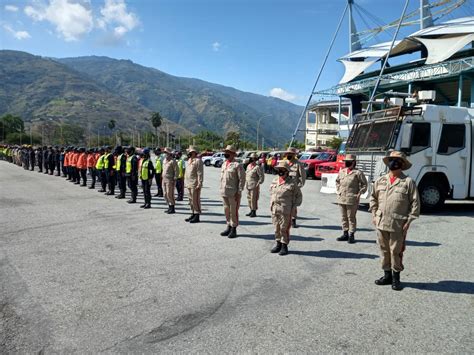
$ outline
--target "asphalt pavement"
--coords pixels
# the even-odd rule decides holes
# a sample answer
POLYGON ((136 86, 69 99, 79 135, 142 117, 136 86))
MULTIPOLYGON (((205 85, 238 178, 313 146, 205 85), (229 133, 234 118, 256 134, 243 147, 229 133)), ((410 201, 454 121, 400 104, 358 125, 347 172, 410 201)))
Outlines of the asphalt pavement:
POLYGON ((225 228, 222 204, 218 191, 219 168, 205 167, 202 223, 193 226, 183 221, 189 213, 186 201, 178 203, 176 215, 163 214, 167 207, 162 199, 153 198, 152 209, 144 210, 93 190, 71 184, 63 178, 28 171, 0 160, 0 353, 232 353, 431 353, 474 353, 474 203, 449 204, 441 213, 423 216, 413 224, 409 232, 402 277, 405 289, 398 293, 387 286, 376 286, 373 281, 381 275, 379 253, 370 215, 362 205, 358 213, 359 230, 354 245, 335 241, 340 234, 339 211, 333 196, 319 193, 320 182, 309 180, 303 189, 304 201, 299 211, 299 228, 293 229, 289 255, 283 257, 269 253, 273 243, 273 227, 270 219, 268 186, 273 176, 266 175, 257 218, 248 218, 246 200, 242 200, 239 237, 231 240, 218 234, 225 228))

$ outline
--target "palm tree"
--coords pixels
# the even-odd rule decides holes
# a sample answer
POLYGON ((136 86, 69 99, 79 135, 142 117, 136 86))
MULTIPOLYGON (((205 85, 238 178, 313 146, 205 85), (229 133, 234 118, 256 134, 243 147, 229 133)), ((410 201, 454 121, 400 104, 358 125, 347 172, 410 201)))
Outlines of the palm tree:
POLYGON ((159 147, 159 142, 158 129, 162 124, 163 119, 159 112, 154 112, 151 117, 150 119, 152 124, 155 129, 155 136, 156 136, 158 141, 157 144, 159 147))
MULTIPOLYGON (((116 121, 113 119, 111 119, 108 123, 108 127, 110 130, 112 134, 113 132, 113 131, 116 126, 116 121)), ((117 144, 117 139, 115 136, 116 140, 115 138, 115 144, 117 144)))

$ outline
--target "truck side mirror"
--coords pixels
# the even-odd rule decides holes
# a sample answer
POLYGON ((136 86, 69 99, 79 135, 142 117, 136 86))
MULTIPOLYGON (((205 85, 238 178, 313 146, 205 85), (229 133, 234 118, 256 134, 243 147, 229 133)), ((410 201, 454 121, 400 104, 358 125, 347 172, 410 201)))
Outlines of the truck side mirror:
POLYGON ((401 140, 400 149, 402 151, 406 153, 410 152, 411 150, 411 144, 413 128, 413 124, 411 123, 406 123, 403 127, 401 140))

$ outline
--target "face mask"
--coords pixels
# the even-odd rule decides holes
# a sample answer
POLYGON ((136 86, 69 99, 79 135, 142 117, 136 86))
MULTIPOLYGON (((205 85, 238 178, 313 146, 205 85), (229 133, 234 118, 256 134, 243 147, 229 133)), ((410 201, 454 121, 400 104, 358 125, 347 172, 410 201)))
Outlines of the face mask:
POLYGON ((231 158, 230 157, 230 154, 226 153, 225 155, 224 153, 224 157, 227 159, 231 158))
POLYGON ((286 174, 286 172, 284 171, 279 171, 278 174, 280 176, 285 176, 286 174))
POLYGON ((287 155, 287 159, 290 160, 294 159, 293 158, 293 155, 287 155))
POLYGON ((389 166, 388 164, 389 170, 391 170, 392 171, 401 169, 402 165, 402 163, 398 160, 392 160, 390 161, 389 162, 389 166))
POLYGON ((251 157, 249 160, 249 163, 253 163, 254 161, 253 157, 252 159, 251 157))
POLYGON ((345 164, 346 169, 347 168, 351 168, 353 164, 353 162, 351 161, 346 161, 345 164))

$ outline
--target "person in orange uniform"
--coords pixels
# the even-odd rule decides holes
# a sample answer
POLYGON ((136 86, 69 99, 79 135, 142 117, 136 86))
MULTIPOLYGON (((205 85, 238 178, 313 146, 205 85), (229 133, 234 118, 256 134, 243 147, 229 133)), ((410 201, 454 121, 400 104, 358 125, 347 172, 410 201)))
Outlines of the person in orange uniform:
POLYGON ((72 175, 72 182, 75 184, 80 184, 78 173, 77 164, 79 153, 77 148, 74 148, 73 151, 71 159, 72 175))
POLYGON ((65 172, 67 177, 66 181, 67 180, 71 180, 70 169, 70 149, 71 148, 67 147, 64 156, 64 164, 63 162, 65 172))
POLYGON ((80 177, 79 182, 82 178, 82 184, 79 186, 87 186, 87 154, 85 148, 81 147, 79 150, 79 154, 77 164, 77 168, 80 175, 80 177))
POLYGON ((90 185, 89 189, 94 189, 95 187, 96 176, 95 173, 95 166, 96 162, 95 157, 96 157, 94 152, 92 149, 87 151, 87 170, 88 170, 92 180, 91 187, 90 185))

